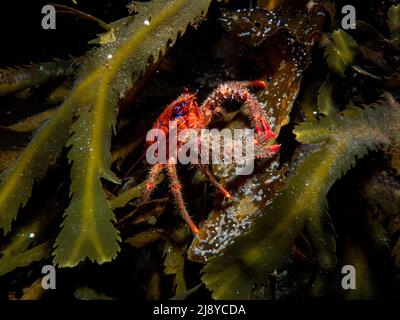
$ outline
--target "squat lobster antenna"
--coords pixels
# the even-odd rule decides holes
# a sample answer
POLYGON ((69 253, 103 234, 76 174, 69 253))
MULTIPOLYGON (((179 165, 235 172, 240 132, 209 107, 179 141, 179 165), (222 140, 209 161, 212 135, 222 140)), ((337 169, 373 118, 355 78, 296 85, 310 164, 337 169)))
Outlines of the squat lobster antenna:
POLYGON ((184 86, 182 95, 190 95, 190 97, 193 97, 197 96, 198 90, 197 90, 194 92, 189 89, 190 88, 185 87, 184 86))

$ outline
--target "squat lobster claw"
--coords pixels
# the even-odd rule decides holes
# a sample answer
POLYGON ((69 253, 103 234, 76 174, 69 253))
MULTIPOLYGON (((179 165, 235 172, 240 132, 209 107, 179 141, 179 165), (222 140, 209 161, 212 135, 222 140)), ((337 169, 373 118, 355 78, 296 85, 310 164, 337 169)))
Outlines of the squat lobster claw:
MULTIPOLYGON (((220 85, 209 95, 203 103, 199 106, 196 100, 196 94, 190 94, 187 90, 180 96, 165 108, 154 124, 153 129, 158 129, 163 131, 168 138, 169 136, 169 121, 175 121, 178 133, 185 129, 191 129, 200 130, 206 128, 209 124, 214 116, 219 113, 227 113, 222 104, 228 100, 234 100, 244 104, 250 114, 250 119, 256 131, 255 148, 258 152, 257 157, 270 157, 279 151, 280 146, 276 144, 268 146, 266 142, 276 137, 275 133, 271 131, 264 111, 258 100, 248 90, 249 87, 260 89, 266 89, 267 85, 265 81, 257 80, 256 81, 236 82, 228 82, 220 85)), ((156 185, 156 180, 161 171, 166 169, 170 180, 170 188, 178 208, 183 218, 187 223, 193 234, 198 234, 199 230, 195 223, 192 220, 185 206, 181 190, 182 186, 177 175, 176 164, 176 159, 168 153, 166 163, 157 163, 152 166, 148 177, 146 181, 146 187, 142 199, 143 202, 148 200, 156 185)), ((231 195, 217 180, 211 172, 207 165, 199 164, 200 170, 216 188, 228 199, 234 199, 231 195)), ((151 135, 148 144, 149 146, 158 140, 157 135, 151 135)), ((178 144, 177 150, 182 146, 178 144)))

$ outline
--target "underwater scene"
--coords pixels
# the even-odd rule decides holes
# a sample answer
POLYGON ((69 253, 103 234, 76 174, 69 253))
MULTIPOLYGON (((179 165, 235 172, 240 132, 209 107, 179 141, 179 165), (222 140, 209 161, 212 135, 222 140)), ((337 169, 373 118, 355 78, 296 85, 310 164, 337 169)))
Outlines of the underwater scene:
MULTIPOLYGON (((400 0, 140 0, 57 0, 51 1, 0 0, 0 301, 13 300, 185 300, 189 301, 238 300, 400 300, 400 0)), ((181 311, 160 309, 156 312, 182 317, 181 311)), ((227 312, 240 315, 240 309, 230 308, 227 312)), ((204 306, 212 314, 226 313, 204 306)))

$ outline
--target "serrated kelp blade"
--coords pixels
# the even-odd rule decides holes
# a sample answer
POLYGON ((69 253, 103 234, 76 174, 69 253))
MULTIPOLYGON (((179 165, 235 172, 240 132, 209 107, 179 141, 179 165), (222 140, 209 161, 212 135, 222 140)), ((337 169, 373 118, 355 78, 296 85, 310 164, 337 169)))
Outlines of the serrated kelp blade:
POLYGON ((356 42, 349 34, 344 31, 339 29, 333 32, 332 35, 333 40, 338 48, 339 49, 339 53, 343 60, 344 60, 348 63, 351 63, 353 61, 355 52, 355 48, 357 47, 357 43, 356 42))
POLYGON ((336 105, 333 100, 333 83, 329 74, 328 76, 321 86, 318 95, 318 100, 317 100, 319 112, 325 115, 329 115, 331 114, 339 111, 336 105))
MULTIPOLYGON (((158 61, 160 55, 165 54, 167 47, 174 44, 179 34, 183 34, 189 25, 196 25, 205 15, 211 0, 194 1, 182 0, 169 1, 165 0, 155 0, 147 3, 137 3, 138 14, 133 17, 123 19, 112 24, 116 40, 93 50, 83 59, 82 71, 77 80, 77 90, 87 88, 85 99, 86 103, 81 103, 78 109, 96 110, 96 117, 92 119, 104 125, 106 121, 105 131, 98 130, 98 134, 103 134, 105 142, 110 140, 110 131, 107 126, 115 127, 115 115, 118 99, 123 97, 126 92, 145 70, 150 60, 154 63, 158 61)), ((103 162, 101 168, 101 174, 112 181, 117 180, 109 170, 109 151, 102 153, 103 162)))
POLYGON ((340 56, 339 52, 337 48, 333 46, 330 46, 325 48, 325 53, 327 61, 327 63, 331 70, 339 74, 343 77, 344 77, 344 72, 346 68, 346 65, 340 57, 340 56))
POLYGON ((327 60, 328 65, 331 70, 335 72, 344 77, 344 73, 346 68, 353 63, 357 50, 357 44, 355 40, 347 33, 340 29, 332 32, 332 40, 325 49, 325 53, 327 60))
POLYGON ((295 129, 296 139, 303 143, 316 143, 328 139, 333 140, 338 144, 347 142, 352 142, 353 149, 357 150, 363 146, 373 145, 378 141, 386 144, 395 143, 398 139, 398 135, 397 131, 398 125, 393 119, 397 118, 398 108, 390 107, 388 103, 364 107, 365 109, 357 107, 350 107, 341 113, 333 114, 329 117, 322 118, 319 122, 315 120, 299 124, 295 129), (393 118, 390 117, 390 110, 393 110, 393 118), (390 125, 384 125, 387 120, 390 125))
POLYGON ((72 163, 70 192, 72 196, 71 202, 65 213, 65 219, 62 225, 62 229, 56 240, 56 245, 54 262, 64 267, 70 267, 74 266, 87 257, 91 260, 100 263, 112 260, 119 251, 118 241, 120 240, 118 233, 113 224, 115 217, 110 205, 102 188, 101 177, 117 183, 118 179, 109 169, 109 152, 111 132, 111 122, 115 117, 111 108, 94 108, 89 111, 82 109, 78 118, 71 127, 72 135, 68 142, 72 147, 68 156, 72 163))
POLYGON ((55 107, 38 113, 21 120, 7 127, 7 128, 20 132, 30 132, 40 127, 44 122, 50 118, 57 112, 58 108, 59 107, 55 107))
POLYGON ((164 263, 164 275, 170 275, 174 276, 174 291, 175 295, 179 295, 184 293, 187 290, 184 272, 185 271, 184 266, 185 259, 184 258, 185 246, 179 246, 175 245, 169 241, 165 244, 164 252, 165 256, 164 263))
POLYGON ((0 69, 0 96, 3 95, 13 93, 22 89, 39 85, 56 78, 68 76, 74 72, 72 60, 57 60, 57 61, 42 63, 38 63, 26 66, 22 66, 13 68, 0 69))
MULTIPOLYGON (((208 288, 213 291, 213 297, 217 299, 250 299, 252 286, 267 281, 268 277, 280 264, 285 254, 289 252, 294 240, 303 229, 310 209, 317 211, 312 205, 317 203, 318 208, 324 207, 325 203, 323 197, 316 199, 314 189, 304 188, 304 179, 309 173, 308 168, 304 167, 304 173, 298 172, 288 183, 288 187, 279 195, 273 199, 272 204, 265 209, 265 214, 254 220, 248 232, 238 238, 222 252, 222 256, 212 257, 203 270, 205 274, 202 279, 208 288), (227 282, 221 279, 230 279, 227 282)), ((323 153, 309 165, 315 170, 314 163, 324 157, 325 153, 323 153)), ((311 183, 320 185, 320 181, 308 181, 311 183)))
POLYGON ((309 120, 315 118, 318 113, 318 102, 317 104, 318 98, 319 84, 316 80, 314 81, 313 81, 309 84, 305 86, 303 90, 300 91, 297 101, 300 111, 301 109, 304 114, 305 118, 305 120, 309 120))
POLYGON ((0 258, 0 277, 10 272, 19 267, 25 267, 29 265, 33 262, 42 260, 47 258, 51 256, 52 245, 51 241, 46 241, 25 251, 21 253, 16 253, 18 254, 4 256, 0 258))
POLYGON ((111 207, 114 209, 121 208, 125 206, 131 201, 137 198, 140 198, 145 190, 145 184, 144 182, 142 183, 137 185, 125 191, 110 201, 111 207))
MULTIPOLYGON (((344 150, 335 157, 327 157, 331 149, 327 147, 308 157, 293 178, 288 181, 288 186, 281 195, 277 196, 266 210, 264 215, 254 220, 249 232, 238 238, 222 252, 223 256, 212 257, 203 270, 205 274, 202 279, 208 288, 213 291, 213 297, 217 299, 250 299, 252 285, 261 284, 268 280, 268 275, 279 267, 285 255, 289 252, 297 237, 307 224, 313 238, 318 239, 317 246, 321 243, 329 244, 329 248, 323 247, 324 251, 319 261, 324 269, 330 269, 334 267, 334 240, 331 234, 323 232, 326 217, 321 215, 326 205, 326 195, 336 178, 331 176, 331 170, 342 158, 344 150)), ((348 166, 350 167, 355 161, 355 159, 348 166)), ((336 175, 340 177, 341 171, 336 175)))
POLYGON ((124 97, 125 93, 145 70, 151 57, 155 63, 168 46, 173 44, 179 35, 184 33, 188 25, 197 23, 206 13, 210 0, 192 1, 178 0, 172 1, 157 0, 146 3, 138 3, 138 13, 133 19, 125 19, 120 23, 113 23, 116 40, 105 44, 93 50, 83 59, 82 68, 74 90, 82 93, 80 103, 77 107, 78 118, 71 129, 72 136, 68 143, 72 147, 69 153, 69 159, 72 163, 71 176, 72 180, 70 192, 72 196, 71 204, 66 211, 63 227, 56 241, 55 257, 54 261, 61 266, 74 266, 86 257, 99 263, 110 261, 117 255, 119 248, 118 242, 120 238, 113 224, 114 218, 111 207, 102 189, 101 177, 118 184, 119 180, 110 169, 111 160, 110 147, 112 130, 115 126, 118 99, 124 97), (86 223, 94 224, 87 227, 86 223))
POLYGON ((6 232, 10 231, 12 221, 16 218, 18 211, 21 206, 25 206, 31 194, 33 183, 41 179, 45 174, 49 165, 53 164, 56 160, 60 153, 63 145, 67 139, 69 134, 69 129, 72 119, 72 106, 68 103, 64 103, 58 110, 54 116, 43 124, 38 130, 30 143, 18 157, 5 171, 0 174, 0 227, 6 232))
MULTIPOLYGON (((114 209, 121 208, 125 206, 131 201, 142 196, 145 189, 145 182, 143 182, 139 184, 134 186, 133 187, 126 190, 111 200, 110 201, 111 207, 114 209)), ((157 185, 162 182, 165 178, 163 174, 160 174, 157 179, 156 181, 156 185, 157 185)))
MULTIPOLYGON (((321 149, 313 153, 304 159, 294 175, 288 180, 286 189, 272 200, 271 205, 266 208, 263 216, 256 218, 248 232, 235 239, 234 243, 226 247, 219 256, 211 258, 208 264, 203 268, 204 275, 202 280, 213 293, 213 297, 219 299, 244 299, 249 298, 253 285, 263 283, 268 280, 268 275, 280 265, 284 257, 289 251, 300 232, 307 228, 320 267, 325 270, 331 270, 335 265, 335 245, 333 233, 329 232, 330 222, 326 214, 326 196, 333 184, 354 165, 358 159, 381 145, 389 144, 400 137, 400 131, 397 127, 400 119, 400 109, 393 104, 385 103, 364 109, 358 108, 352 108, 342 113, 340 117, 335 114, 318 122, 307 123, 296 127, 295 133, 300 141, 307 141, 302 134, 304 129, 318 135, 318 128, 329 124, 332 128, 332 133, 329 137, 324 130, 323 135, 327 142, 321 149), (385 125, 389 119, 394 123, 393 127, 385 125), (336 123, 335 131, 332 123, 336 123)), ((311 141, 322 141, 320 137, 311 141)))
POLYGON ((55 193, 49 191, 46 196, 46 200, 42 201, 39 207, 34 207, 30 210, 29 215, 25 216, 23 220, 19 222, 9 235, 7 235, 0 247, 0 276, 15 269, 13 268, 27 266, 31 263, 43 259, 51 258, 53 239, 46 241, 48 231, 54 224, 59 217, 60 210, 64 204, 62 192, 63 188, 55 189, 55 193), (44 242, 48 243, 44 246, 39 246, 44 242), (42 252, 40 248, 46 249, 42 252))
POLYGON ((387 20, 391 36, 391 39, 396 47, 398 47, 400 42, 400 4, 396 5, 394 5, 389 8, 387 15, 388 16, 388 20, 387 20))
POLYGON ((102 79, 102 83, 113 87, 112 89, 118 93, 118 97, 123 97, 125 93, 144 71, 148 65, 149 61, 156 63, 162 55, 164 55, 168 47, 172 47, 176 41, 179 35, 183 35, 189 25, 197 25, 206 14, 211 0, 200 0, 196 1, 182 0, 156 0, 137 4, 138 13, 133 17, 125 18, 112 24, 115 41, 107 43, 89 52, 83 63, 82 82, 88 81, 93 76, 98 79, 102 79))
POLYGON ((62 267, 71 267, 75 266, 81 261, 87 258, 100 264, 110 261, 115 258, 119 250, 119 244, 120 238, 118 232, 114 226, 115 217, 101 185, 100 179, 98 176, 95 180, 91 181, 91 189, 82 190, 78 193, 74 193, 70 204, 65 213, 65 219, 62 225, 62 229, 56 240, 56 248, 54 252, 54 263, 62 267))
MULTIPOLYGON (((370 300, 377 299, 376 293, 379 286, 376 282, 377 278, 373 277, 373 259, 365 248, 365 243, 358 234, 355 232, 344 240, 342 257, 340 262, 343 266, 347 265, 354 266, 355 270, 357 271, 355 275, 355 284, 362 284, 351 290, 339 290, 345 300, 370 300)), ((337 276, 340 279, 343 275, 341 274, 337 276)))

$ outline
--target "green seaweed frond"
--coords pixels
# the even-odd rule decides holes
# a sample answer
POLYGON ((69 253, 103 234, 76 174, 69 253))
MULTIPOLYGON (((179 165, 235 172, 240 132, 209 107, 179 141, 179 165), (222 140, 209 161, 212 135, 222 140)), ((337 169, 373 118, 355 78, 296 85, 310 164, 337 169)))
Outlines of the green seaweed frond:
POLYGON ((63 199, 60 191, 66 188, 61 187, 56 189, 54 194, 48 196, 48 200, 35 210, 27 217, 7 236, 7 240, 0 248, 0 276, 12 271, 16 268, 26 266, 35 261, 51 258, 53 239, 46 240, 46 232, 57 220, 62 209, 63 199))
POLYGON ((355 58, 357 45, 356 41, 347 33, 340 29, 332 32, 332 39, 326 47, 325 52, 326 57, 329 68, 333 71, 344 77, 345 69, 353 63, 355 58))
POLYGON ((400 37, 400 4, 396 5, 394 5, 389 8, 388 13, 388 20, 387 20, 389 27, 391 39, 394 41, 400 37))
MULTIPOLYGON (((121 208, 124 207, 131 201, 142 196, 145 189, 145 182, 143 182, 133 187, 126 190, 116 197, 111 200, 110 203, 113 209, 121 208)), ((164 180, 164 176, 165 175, 161 174, 157 177, 156 183, 157 185, 163 181, 164 180)))
POLYGON ((56 78, 69 76, 74 73, 73 60, 56 60, 51 62, 31 64, 31 65, 12 68, 0 69, 0 96, 16 92, 23 89, 40 85, 56 78))
POLYGON ((123 25, 116 33, 117 43, 109 43, 93 51, 93 59, 89 59, 77 88, 86 87, 85 104, 78 109, 78 119, 71 128, 73 134, 68 143, 72 147, 68 156, 72 164, 71 204, 66 211, 62 229, 56 241, 55 263, 65 266, 74 266, 86 257, 99 263, 109 261, 117 255, 120 238, 116 229, 113 225, 115 218, 110 205, 102 188, 101 177, 117 184, 119 180, 110 169, 111 159, 110 148, 112 128, 115 128, 117 102, 140 76, 139 70, 144 71, 151 56, 155 62, 163 55, 170 40, 174 43, 179 34, 184 32, 188 24, 195 23, 194 19, 202 15, 209 1, 196 1, 197 10, 193 10, 187 1, 160 1, 140 4, 138 13, 128 26, 123 25))
POLYGON ((138 14, 113 24, 116 40, 105 44, 89 52, 81 60, 81 69, 74 86, 62 105, 48 121, 41 126, 30 143, 11 166, 0 175, 0 228, 9 231, 20 207, 25 205, 31 194, 33 183, 43 178, 49 165, 54 163, 66 141, 70 149, 68 157, 72 165, 70 194, 72 198, 69 206, 65 212, 63 226, 55 244, 54 263, 64 267, 73 267, 86 258, 101 263, 112 260, 118 254, 120 237, 113 223, 117 221, 102 186, 102 179, 119 184, 119 180, 110 169, 111 161, 110 151, 111 137, 116 124, 116 112, 119 99, 124 97, 126 93, 145 71, 149 62, 157 62, 176 41, 179 35, 183 34, 189 25, 195 26, 205 15, 211 0, 190 1, 186 0, 155 0, 147 3, 138 3, 138 14), (73 123, 74 115, 77 119, 73 123))
POLYGON ((49 241, 44 242, 25 251, 15 254, 3 256, 1 260, 3 260, 0 266, 0 277, 10 272, 19 267, 24 267, 29 265, 33 262, 42 260, 47 258, 51 256, 52 246, 52 240, 47 240, 49 241))
POLYGON ((70 126, 72 122, 73 112, 73 100, 68 100, 59 108, 55 114, 40 127, 29 144, 21 153, 15 161, 4 171, 0 175, 0 226, 7 234, 11 229, 12 221, 16 219, 19 208, 25 206, 31 194, 34 182, 40 180, 45 176, 47 169, 50 165, 54 164, 60 153, 63 145, 68 138, 70 126))
POLYGON ((324 270, 330 270, 335 267, 336 262, 334 237, 327 213, 326 215, 327 203, 326 196, 334 183, 363 157, 371 150, 375 150, 383 145, 388 145, 398 142, 400 138, 400 106, 387 94, 387 101, 362 108, 351 107, 342 113, 334 114, 319 121, 311 120, 296 127, 295 132, 298 141, 307 144, 315 144, 320 146, 319 150, 306 157, 293 175, 289 178, 286 189, 274 198, 271 205, 265 209, 264 215, 256 219, 248 232, 238 238, 222 252, 221 256, 211 258, 209 263, 203 268, 204 274, 202 280, 213 293, 213 297, 219 299, 240 299, 249 298, 253 285, 261 285, 267 281, 269 275, 281 264, 284 257, 290 250, 295 240, 305 228, 313 246, 320 268, 324 270))
POLYGON ((322 84, 319 90, 318 97, 318 110, 321 114, 328 115, 335 113, 339 110, 333 100, 333 84, 330 74, 326 79, 322 84))
POLYGON ((173 282, 174 284, 173 286, 175 290, 175 295, 179 295, 183 294, 187 290, 185 278, 184 273, 184 254, 186 247, 184 246, 179 246, 168 241, 167 241, 165 245, 164 254, 165 252, 164 267, 164 272, 166 275, 170 275, 174 276, 173 282))

